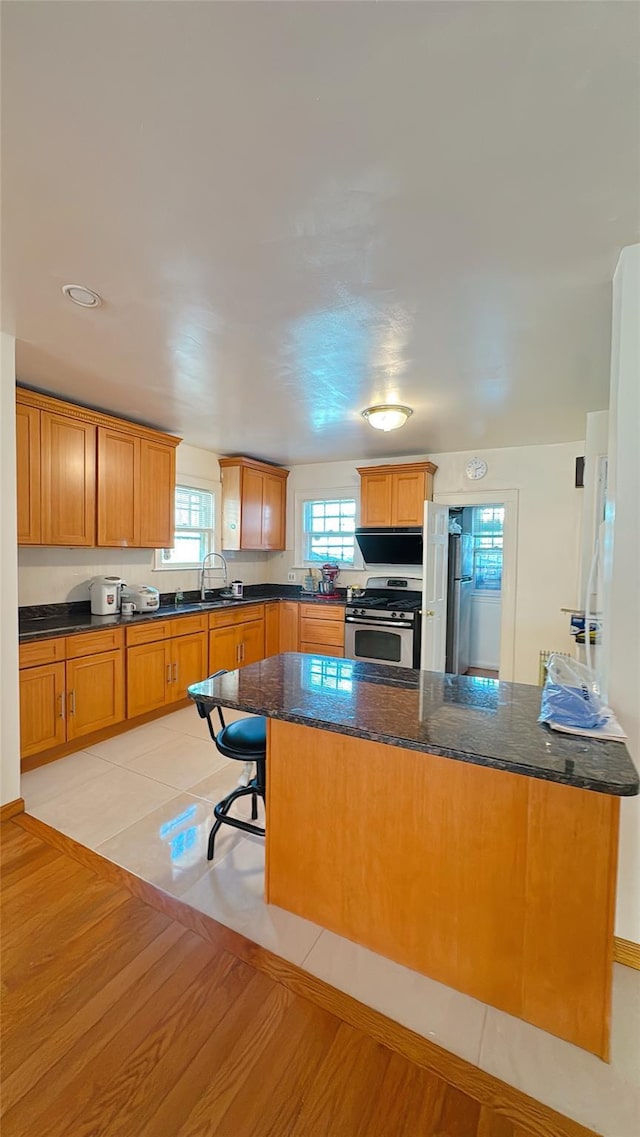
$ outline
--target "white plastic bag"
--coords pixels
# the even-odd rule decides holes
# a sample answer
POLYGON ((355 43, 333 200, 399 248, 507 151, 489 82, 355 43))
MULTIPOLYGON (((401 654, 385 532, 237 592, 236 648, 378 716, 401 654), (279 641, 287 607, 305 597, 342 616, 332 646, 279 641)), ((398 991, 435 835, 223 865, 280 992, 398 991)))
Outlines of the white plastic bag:
POLYGON ((599 688, 593 672, 583 664, 561 655, 553 654, 548 658, 547 673, 542 695, 541 710, 538 721, 552 723, 571 728, 593 730, 604 726, 608 720, 608 710, 601 697, 599 688))

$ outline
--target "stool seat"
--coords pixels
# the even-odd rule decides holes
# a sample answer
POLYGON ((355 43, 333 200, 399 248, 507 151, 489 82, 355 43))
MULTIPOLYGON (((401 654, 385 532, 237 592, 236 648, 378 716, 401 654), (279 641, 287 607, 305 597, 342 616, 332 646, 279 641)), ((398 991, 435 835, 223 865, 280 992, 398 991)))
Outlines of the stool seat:
POLYGON ((258 756, 263 756, 266 750, 266 720, 262 717, 255 718, 239 720, 229 724, 219 731, 215 739, 216 747, 228 757, 242 761, 252 761, 258 756))
MULTIPOLYGON (((256 824, 258 816, 258 798, 266 802, 266 754, 267 722, 264 716, 256 716, 226 724, 220 706, 216 706, 221 728, 217 733, 211 720, 210 707, 195 696, 194 700, 199 716, 206 720, 212 740, 220 753, 229 758, 244 762, 255 763, 256 773, 249 783, 234 790, 214 806, 214 824, 209 835, 207 858, 213 860, 216 835, 223 823, 258 836, 265 836, 264 828, 256 824), (245 796, 251 796, 251 822, 229 815, 229 811, 234 802, 245 796)), ((227 673, 221 669, 210 678, 216 678, 227 673)))

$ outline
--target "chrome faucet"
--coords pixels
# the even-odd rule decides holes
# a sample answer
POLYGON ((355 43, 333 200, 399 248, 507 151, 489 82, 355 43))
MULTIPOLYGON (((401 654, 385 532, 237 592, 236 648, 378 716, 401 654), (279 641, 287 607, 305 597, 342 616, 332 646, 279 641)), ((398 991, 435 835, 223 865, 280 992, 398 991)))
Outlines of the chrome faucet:
POLYGON ((201 601, 206 601, 206 575, 207 571, 211 571, 211 566, 207 566, 207 561, 212 557, 218 557, 222 563, 224 585, 227 586, 227 564, 226 560, 222 554, 214 551, 205 555, 202 562, 200 583, 201 601))

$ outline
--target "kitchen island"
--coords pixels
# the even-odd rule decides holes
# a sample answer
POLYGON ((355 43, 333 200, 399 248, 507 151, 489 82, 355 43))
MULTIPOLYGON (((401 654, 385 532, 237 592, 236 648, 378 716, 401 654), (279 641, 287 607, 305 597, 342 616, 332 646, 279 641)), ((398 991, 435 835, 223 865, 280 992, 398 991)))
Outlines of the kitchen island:
POLYGON ((266 900, 597 1054, 608 1058, 619 797, 638 793, 638 776, 624 745, 557 734, 537 722, 540 688, 476 678, 422 672, 290 652, 192 686, 188 694, 208 706, 220 705, 268 717, 266 900))

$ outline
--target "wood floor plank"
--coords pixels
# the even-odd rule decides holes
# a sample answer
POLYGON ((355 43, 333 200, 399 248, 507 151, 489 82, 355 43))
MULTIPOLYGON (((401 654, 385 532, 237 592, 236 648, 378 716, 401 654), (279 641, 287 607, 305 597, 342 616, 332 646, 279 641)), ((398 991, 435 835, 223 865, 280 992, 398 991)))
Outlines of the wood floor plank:
POLYGON ((294 1137, 334 1137, 337 1133, 347 1137, 365 1137, 377 1103, 377 1089, 382 1082, 391 1058, 391 1052, 354 1028, 342 1024, 325 1059, 321 1064, 292 1131, 294 1137))
POLYGON ((167 926, 167 918, 158 913, 151 914, 138 906, 132 898, 118 892, 99 897, 86 911, 87 922, 83 922, 77 934, 69 936, 62 954, 58 947, 65 939, 54 940, 47 955, 33 961, 33 974, 13 992, 6 1002, 5 1040, 9 1050, 5 1068, 8 1073, 37 1048, 48 1034, 67 1019, 126 962, 167 926))
POLYGON ((177 1078, 202 1044, 209 1026, 211 1008, 232 1003, 248 982, 245 965, 227 955, 214 956, 181 996, 160 1019, 152 1024, 135 1050, 130 1051, 126 1064, 121 1061, 120 1034, 85 1067, 83 1074, 92 1088, 91 1096, 78 1111, 75 1093, 66 1093, 60 1101, 60 1114, 55 1125, 44 1130, 48 1137, 66 1135, 70 1121, 74 1137, 94 1137, 137 1134, 150 1105, 168 1092, 171 1082, 167 1083, 167 1064, 173 1068, 172 1078, 177 1078))
POLYGON ((91 1076, 92 1068, 99 1069, 105 1082, 116 1076, 121 1067, 144 1041, 206 967, 210 965, 213 953, 210 946, 188 931, 169 953, 147 971, 134 990, 125 992, 91 1028, 74 1036, 73 1046, 41 1078, 33 1092, 22 1097, 15 1108, 3 1120, 3 1137, 22 1137, 26 1134, 64 1131, 64 1118, 71 1102, 76 1113, 82 1111, 91 1100, 95 1086, 91 1076))
POLYGON ((212 1120, 211 1137, 224 1137, 228 1134, 241 1134, 245 1137, 287 1137, 291 1134, 309 1088, 315 1078, 317 1069, 328 1053, 340 1026, 340 1019, 305 1000, 295 997, 261 1056, 251 1065, 250 1086, 244 1085, 226 1110, 221 1112, 212 1120))
MULTIPOLYGON (((58 1084, 70 1066, 68 1055, 75 1042, 102 1020, 103 1030, 105 1017, 114 1004, 119 1003, 118 1029, 135 1010, 137 996, 142 990, 142 986, 149 977, 156 975, 155 966, 179 941, 187 938, 191 935, 179 925, 170 924, 144 948, 137 950, 129 962, 117 970, 116 974, 80 1006, 78 1010, 56 1028, 48 1029, 45 1037, 34 1051, 8 1076, 3 1076, 2 1093, 3 1110, 8 1111, 26 1094, 37 1085, 41 1078, 57 1064, 65 1068, 60 1070, 58 1084)), ((152 994, 152 987, 145 996, 152 994)))
POLYGON ((2 944, 9 1014, 2 1022, 7 1092, 3 1098, 2 1137, 221 1137, 483 1137, 595 1137, 588 1130, 317 979, 23 813, 0 827, 8 887, 3 895, 12 935, 2 944))
POLYGON ((217 1131, 217 1118, 241 1092, 251 1076, 254 1062, 260 1057, 278 1026, 293 997, 286 989, 255 972, 247 987, 221 1020, 215 1034, 210 1035, 171 1093, 165 1098, 156 1114, 143 1128, 141 1137, 163 1137, 170 1132, 185 1137, 207 1137, 217 1131))

